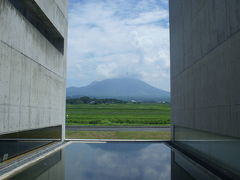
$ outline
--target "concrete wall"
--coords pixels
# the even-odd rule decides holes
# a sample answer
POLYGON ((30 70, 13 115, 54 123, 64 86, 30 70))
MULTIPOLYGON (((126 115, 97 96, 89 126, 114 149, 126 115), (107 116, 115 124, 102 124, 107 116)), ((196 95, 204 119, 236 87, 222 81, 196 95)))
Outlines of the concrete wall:
POLYGON ((221 164, 222 163, 231 170, 240 170, 240 161, 235 159, 239 150, 240 124, 240 35, 240 0, 170 0, 170 29, 171 51, 171 81, 173 136, 173 140, 180 143, 185 147, 205 155, 211 160, 221 164), (226 142, 221 144, 205 143, 203 141, 222 140, 226 142), (239 143, 228 144, 225 140, 231 140, 239 143), (232 154, 232 156, 226 156, 226 154, 232 154), (201 144, 198 140, 202 140, 201 144))
POLYGON ((52 126, 63 125, 65 131, 65 90, 66 68, 67 30, 67 0, 34 0, 37 4, 64 38, 64 52, 63 54, 54 47, 18 10, 7 0, 1 0, 0 3, 0 134, 3 134, 25 130, 41 128, 52 126))

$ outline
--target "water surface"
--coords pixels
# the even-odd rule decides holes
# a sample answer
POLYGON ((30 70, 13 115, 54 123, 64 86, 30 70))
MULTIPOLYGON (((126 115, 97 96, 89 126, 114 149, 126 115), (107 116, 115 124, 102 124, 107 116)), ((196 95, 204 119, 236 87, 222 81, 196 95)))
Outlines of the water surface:
MULTIPOLYGON (((145 143, 133 142, 129 143, 123 142, 114 142, 110 143, 73 143, 53 154, 49 156, 11 178, 12 179, 21 179, 26 180, 30 179, 45 180, 102 180, 157 180, 180 179, 193 179, 193 178, 184 166, 191 167, 186 159, 174 151, 163 143, 151 143, 147 142, 145 143)), ((207 175, 204 179, 208 179, 207 175)))

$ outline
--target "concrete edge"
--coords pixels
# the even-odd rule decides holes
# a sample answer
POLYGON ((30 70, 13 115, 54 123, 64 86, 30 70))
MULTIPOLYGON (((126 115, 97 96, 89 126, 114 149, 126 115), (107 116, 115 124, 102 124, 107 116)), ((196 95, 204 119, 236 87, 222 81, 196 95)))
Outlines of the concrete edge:
MULTIPOLYGON (((38 161, 41 160, 55 152, 67 146, 73 142, 67 142, 59 146, 48 152, 42 154, 25 163, 24 163, 21 165, 15 168, 14 167, 9 171, 1 175, 0 174, 0 179, 6 179, 10 177, 8 176, 11 176, 19 172, 25 168, 27 168, 27 167, 32 165, 38 161)), ((21 162, 16 162, 14 163, 9 165, 8 168, 11 166, 15 165, 21 162)), ((25 157, 28 158, 30 157, 25 157)))
POLYGON ((170 140, 143 140, 139 139, 137 140, 121 139, 65 139, 66 141, 77 142, 84 142, 84 143, 88 142, 92 142, 96 143, 101 142, 107 142, 105 143, 110 142, 167 142, 170 140))

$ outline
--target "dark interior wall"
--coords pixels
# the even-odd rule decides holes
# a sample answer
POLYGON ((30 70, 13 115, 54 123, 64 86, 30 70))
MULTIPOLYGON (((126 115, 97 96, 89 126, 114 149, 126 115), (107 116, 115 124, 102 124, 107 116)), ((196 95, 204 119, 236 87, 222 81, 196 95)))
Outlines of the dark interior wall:
POLYGON ((55 127, 50 127, 23 131, 12 133, 0 135, 0 163, 3 161, 7 160, 14 157, 32 150, 40 147, 57 141, 61 141, 62 131, 62 127, 60 126, 53 126, 55 127))

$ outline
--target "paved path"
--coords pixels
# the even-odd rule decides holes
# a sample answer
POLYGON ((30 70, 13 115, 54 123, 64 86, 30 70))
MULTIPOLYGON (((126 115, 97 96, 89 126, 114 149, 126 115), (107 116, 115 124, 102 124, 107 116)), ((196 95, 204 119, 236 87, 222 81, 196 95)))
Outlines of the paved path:
POLYGON ((164 127, 160 127, 154 126, 156 127, 148 127, 150 126, 142 127, 137 126, 135 127, 129 127, 123 126, 119 127, 107 126, 98 127, 84 126, 66 126, 66 130, 79 131, 166 131, 170 131, 170 127, 168 126, 164 127))

